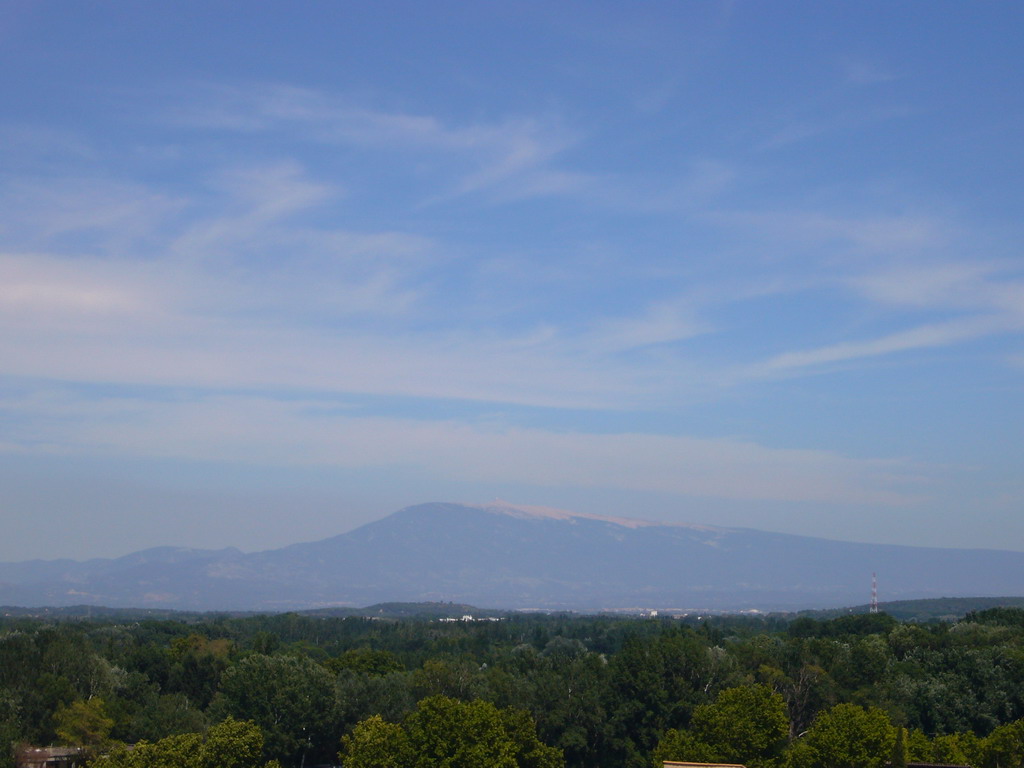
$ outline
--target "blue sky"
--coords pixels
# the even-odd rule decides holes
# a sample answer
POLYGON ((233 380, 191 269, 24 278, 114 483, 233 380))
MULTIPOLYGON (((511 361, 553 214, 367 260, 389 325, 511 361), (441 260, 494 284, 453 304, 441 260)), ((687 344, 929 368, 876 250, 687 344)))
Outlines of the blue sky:
POLYGON ((0 558, 113 556, 157 544, 262 549, 341 533, 409 504, 435 500, 506 501, 658 520, 739 526, 865 541, 1024 550, 1024 283, 1022 9, 1012 3, 470 3, 38 3, 0 2, 0 514, 5 519, 0 558))

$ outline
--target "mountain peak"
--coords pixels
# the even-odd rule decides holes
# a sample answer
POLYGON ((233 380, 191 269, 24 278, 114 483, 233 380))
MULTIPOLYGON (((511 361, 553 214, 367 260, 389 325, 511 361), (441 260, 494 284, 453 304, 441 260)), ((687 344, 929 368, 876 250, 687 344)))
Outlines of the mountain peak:
POLYGON ((710 526, 693 526, 688 524, 660 522, 595 514, 574 512, 550 507, 515 504, 496 498, 493 502, 486 504, 467 504, 466 506, 495 514, 499 514, 526 519, 545 519, 569 521, 579 519, 605 522, 631 529, 667 526, 693 528, 704 530, 720 530, 710 526))

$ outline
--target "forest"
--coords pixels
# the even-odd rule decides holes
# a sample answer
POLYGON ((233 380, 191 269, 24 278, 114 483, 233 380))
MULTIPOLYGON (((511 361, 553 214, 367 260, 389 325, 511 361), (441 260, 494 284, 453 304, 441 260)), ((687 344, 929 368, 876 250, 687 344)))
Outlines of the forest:
POLYGON ((19 744, 83 746, 96 768, 344 765, 348 768, 407 766, 570 768, 650 768, 667 759, 742 763, 753 768, 872 768, 916 762, 956 763, 988 768, 1024 766, 1024 608, 978 610, 956 621, 903 622, 884 613, 849 614, 829 619, 790 616, 674 618, 509 614, 497 620, 443 622, 421 618, 381 619, 284 614, 237 617, 59 619, 17 616, 0 618, 0 737, 7 745, 2 766, 11 766, 19 744))

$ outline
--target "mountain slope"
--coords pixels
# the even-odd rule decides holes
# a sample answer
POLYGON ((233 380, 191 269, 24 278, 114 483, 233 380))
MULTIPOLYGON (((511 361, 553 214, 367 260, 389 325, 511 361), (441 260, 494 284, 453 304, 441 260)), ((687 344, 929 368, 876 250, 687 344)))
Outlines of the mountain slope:
POLYGON ((872 571, 879 574, 880 590, 885 600, 951 596, 1024 594, 1024 552, 938 549, 850 543, 742 529, 652 523, 501 504, 482 506, 435 503, 410 507, 348 533, 328 539, 256 553, 161 548, 107 561, 0 564, 0 603, 24 605, 66 605, 84 603, 199 609, 248 609, 277 610, 328 605, 360 605, 388 601, 450 601, 509 608, 612 609, 638 607, 697 609, 788 609, 864 603, 872 571))

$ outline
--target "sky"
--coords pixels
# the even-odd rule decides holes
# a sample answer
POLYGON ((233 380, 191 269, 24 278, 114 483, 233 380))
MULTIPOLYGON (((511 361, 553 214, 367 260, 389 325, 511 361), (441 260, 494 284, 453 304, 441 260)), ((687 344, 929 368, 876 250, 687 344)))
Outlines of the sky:
POLYGON ((41 3, 0 0, 0 525, 0 560, 110 557, 157 545, 260 550, 337 535, 415 503, 506 501, 624 517, 742 527, 868 542, 1024 550, 1024 168, 1023 9, 1017 3, 903 2, 309 2, 41 3))

